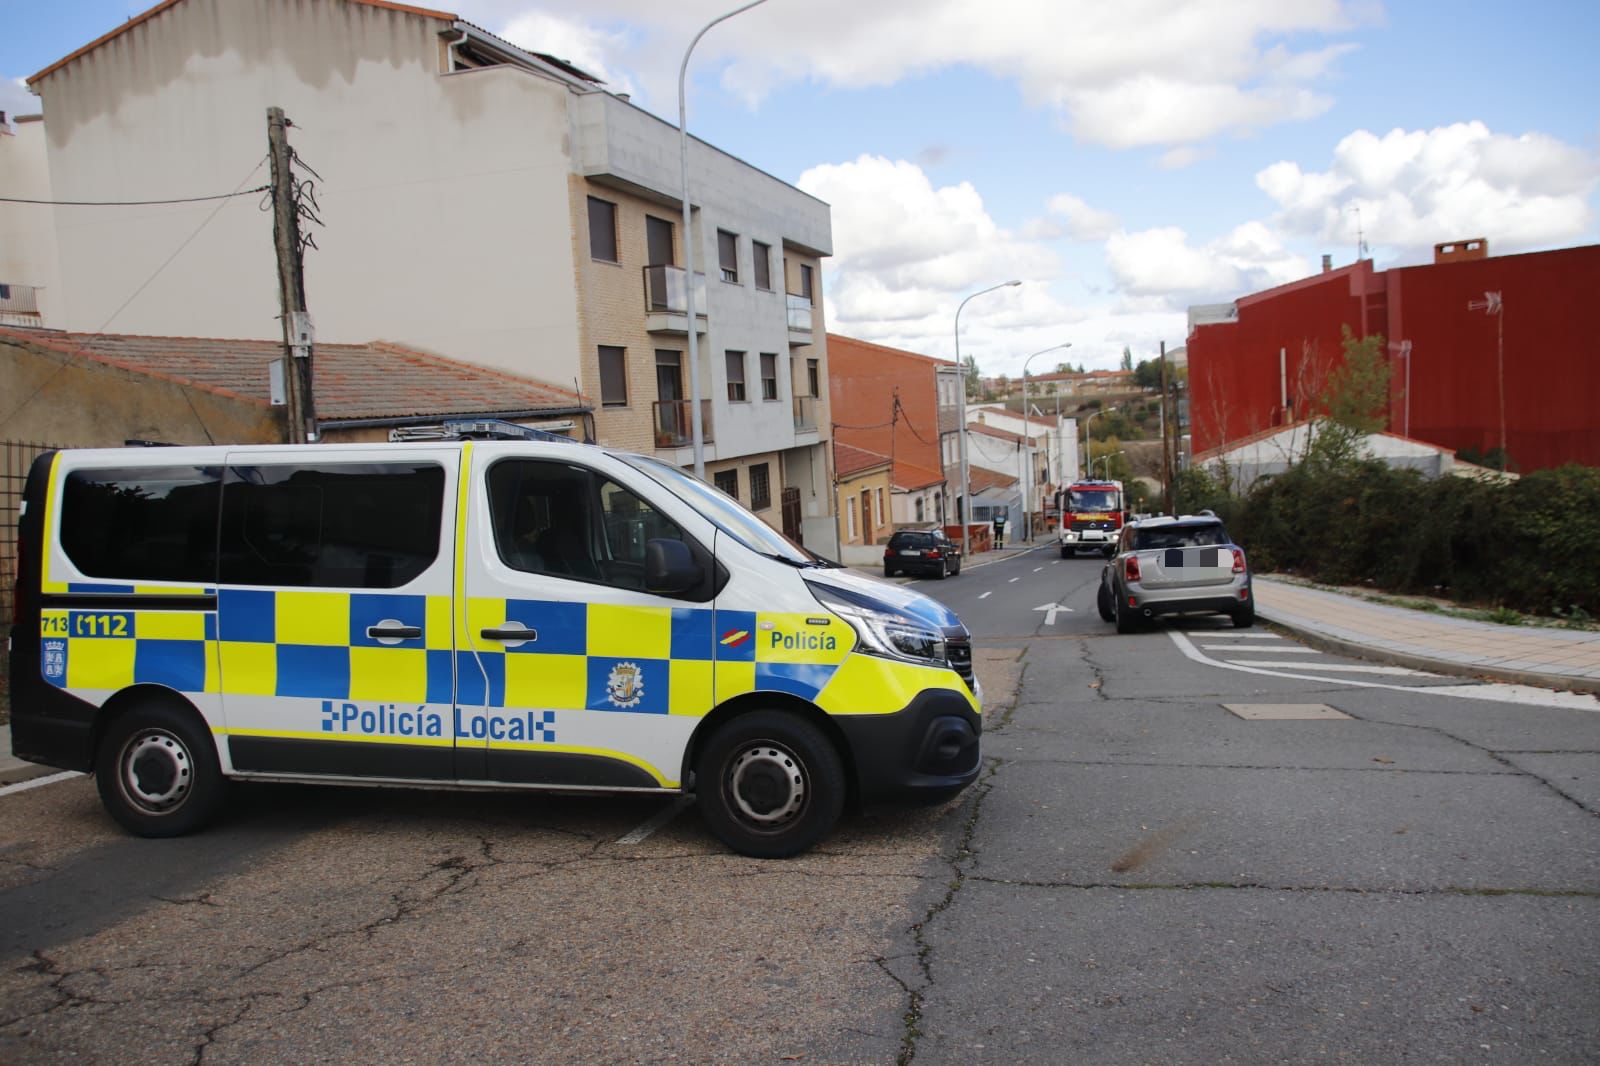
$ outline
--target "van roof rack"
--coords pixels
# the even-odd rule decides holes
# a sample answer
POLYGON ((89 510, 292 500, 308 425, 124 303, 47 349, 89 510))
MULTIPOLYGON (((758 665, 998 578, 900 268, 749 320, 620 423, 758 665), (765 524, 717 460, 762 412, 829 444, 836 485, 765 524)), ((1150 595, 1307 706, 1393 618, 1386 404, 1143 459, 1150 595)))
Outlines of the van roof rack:
POLYGON ((501 419, 459 419, 443 421, 437 429, 430 427, 406 427, 402 430, 391 431, 390 440, 395 441, 442 440, 519 440, 581 444, 585 442, 555 432, 523 426, 501 419))

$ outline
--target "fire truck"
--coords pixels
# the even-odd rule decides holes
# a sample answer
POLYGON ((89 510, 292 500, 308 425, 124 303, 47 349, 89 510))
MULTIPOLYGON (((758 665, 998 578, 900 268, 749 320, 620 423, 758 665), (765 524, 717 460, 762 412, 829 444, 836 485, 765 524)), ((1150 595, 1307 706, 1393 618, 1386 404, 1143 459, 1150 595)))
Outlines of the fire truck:
POLYGON ((1067 485, 1057 492, 1060 554, 1063 559, 1073 557, 1080 549, 1099 550, 1108 558, 1112 555, 1122 526, 1129 520, 1128 502, 1122 481, 1087 479, 1067 485))

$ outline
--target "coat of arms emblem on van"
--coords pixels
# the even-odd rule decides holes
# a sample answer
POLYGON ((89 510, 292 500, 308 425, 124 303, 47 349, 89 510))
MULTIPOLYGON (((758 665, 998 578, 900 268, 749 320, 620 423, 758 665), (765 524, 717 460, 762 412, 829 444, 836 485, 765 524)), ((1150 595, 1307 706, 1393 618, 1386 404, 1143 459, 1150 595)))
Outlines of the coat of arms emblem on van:
POLYGON ((619 662, 612 669, 608 678, 607 691, 610 702, 620 708, 629 708, 639 705, 644 694, 643 675, 637 664, 630 662, 619 662))

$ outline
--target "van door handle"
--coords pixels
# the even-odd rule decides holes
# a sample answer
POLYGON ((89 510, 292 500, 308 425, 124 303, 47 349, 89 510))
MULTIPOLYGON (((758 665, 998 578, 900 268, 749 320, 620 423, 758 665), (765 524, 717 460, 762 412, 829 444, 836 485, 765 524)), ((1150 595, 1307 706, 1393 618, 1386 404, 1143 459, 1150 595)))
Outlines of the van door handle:
POLYGON ((539 638, 536 630, 522 627, 518 623, 515 628, 510 627, 500 628, 485 628, 481 630, 481 636, 486 639, 510 642, 522 642, 535 641, 539 638))
POLYGON ((386 621, 370 626, 367 630, 367 635, 370 639, 381 640, 399 640, 420 638, 423 634, 421 627, 407 625, 386 621))

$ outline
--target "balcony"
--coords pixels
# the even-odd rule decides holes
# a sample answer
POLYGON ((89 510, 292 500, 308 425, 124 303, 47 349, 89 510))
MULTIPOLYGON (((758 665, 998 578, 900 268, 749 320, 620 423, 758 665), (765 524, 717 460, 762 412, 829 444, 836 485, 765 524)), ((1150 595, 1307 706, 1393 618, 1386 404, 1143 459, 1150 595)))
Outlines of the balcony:
POLYGON ((787 323, 789 334, 789 344, 794 345, 811 344, 813 332, 814 310, 811 300, 803 295, 786 294, 787 308, 787 323))
POLYGON ((697 333, 706 332, 706 310, 705 277, 703 273, 695 273, 691 286, 688 273, 684 268, 668 265, 654 265, 643 267, 645 305, 647 314, 646 329, 652 333, 686 335, 688 328, 690 293, 692 287, 697 333))
POLYGON ((805 395, 795 395, 793 399, 793 422, 796 433, 815 433, 818 427, 817 420, 817 410, 818 398, 805 395))
POLYGON ((29 285, 0 283, 0 325, 40 326, 42 321, 37 302, 36 287, 29 285))
MULTIPOLYGON (((654 438, 656 448, 660 449, 684 447, 692 445, 691 400, 659 400, 653 402, 654 438)), ((703 441, 708 444, 714 441, 711 400, 701 399, 701 410, 703 441)))

